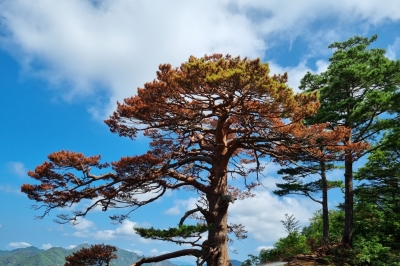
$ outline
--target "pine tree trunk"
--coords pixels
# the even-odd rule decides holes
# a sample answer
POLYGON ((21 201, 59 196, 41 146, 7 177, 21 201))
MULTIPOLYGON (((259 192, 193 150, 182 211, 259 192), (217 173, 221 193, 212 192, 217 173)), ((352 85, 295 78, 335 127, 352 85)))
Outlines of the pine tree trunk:
POLYGON ((208 220, 208 224, 212 224, 212 228, 209 230, 208 235, 207 245, 210 249, 207 249, 208 253, 208 258, 206 258, 207 264, 209 266, 227 266, 231 265, 228 250, 228 242, 227 236, 228 230, 227 223, 228 207, 229 203, 221 199, 221 196, 217 194, 215 194, 208 198, 210 206, 209 210, 211 214, 208 220))
POLYGON ((212 228, 209 230, 208 235, 207 246, 209 247, 207 260, 207 266, 231 266, 228 250, 228 228, 227 224, 228 208, 230 203, 229 198, 226 198, 227 192, 227 178, 226 174, 227 170, 227 162, 224 162, 222 167, 215 167, 215 176, 211 182, 214 191, 206 196, 209 204, 209 216, 207 218, 208 225, 212 224, 212 228))
POLYGON ((322 201, 323 224, 323 236, 322 241, 323 245, 328 245, 330 241, 329 225, 328 198, 328 188, 326 174, 326 166, 324 161, 320 162, 321 171, 322 201))
POLYGON ((350 247, 352 247, 353 234, 354 230, 353 206, 354 205, 353 194, 353 167, 352 156, 350 152, 345 155, 345 172, 344 177, 345 175, 345 219, 344 230, 342 238, 342 243, 350 247))

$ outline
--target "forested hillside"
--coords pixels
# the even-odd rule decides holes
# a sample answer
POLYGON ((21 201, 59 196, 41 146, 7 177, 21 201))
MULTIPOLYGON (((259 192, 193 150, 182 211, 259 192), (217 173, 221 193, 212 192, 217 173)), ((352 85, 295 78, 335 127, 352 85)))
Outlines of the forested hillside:
MULTIPOLYGON (((65 257, 79 250, 83 247, 88 247, 88 244, 84 244, 69 250, 59 247, 54 247, 47 250, 42 250, 35 247, 30 247, 18 249, 11 251, 0 251, 0 266, 49 266, 47 265, 56 266, 63 266, 65 263, 65 257)), ((117 249, 116 256, 117 254, 118 258, 112 261, 110 265, 117 266, 129 266, 135 261, 139 260, 139 256, 135 253, 120 249, 117 249)), ((168 261, 162 261, 164 262, 152 263, 146 265, 159 266, 172 266, 176 265, 168 261)))

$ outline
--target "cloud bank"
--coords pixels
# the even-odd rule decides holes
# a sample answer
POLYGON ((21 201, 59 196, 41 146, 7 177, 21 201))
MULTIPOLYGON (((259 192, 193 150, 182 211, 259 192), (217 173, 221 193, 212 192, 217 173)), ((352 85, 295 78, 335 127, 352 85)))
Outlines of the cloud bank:
POLYGON ((148 243, 149 240, 142 238, 136 234, 133 228, 136 227, 149 227, 149 224, 145 223, 146 224, 139 224, 135 222, 128 220, 124 220, 121 225, 116 228, 112 230, 108 229, 102 230, 97 230, 97 228, 93 222, 85 218, 81 218, 78 224, 73 226, 76 231, 71 236, 82 238, 90 238, 98 240, 110 240, 120 238, 124 238, 132 240, 132 242, 139 241, 142 243, 148 243))
POLYGON ((32 245, 26 242, 12 242, 8 244, 7 247, 8 249, 12 249, 23 248, 29 247, 32 245))
MULTIPOLYGON (((299 2, 287 1, 227 0, 205 1, 153 1, 101 0, 97 1, 81 0, 62 0, 58 1, 44 0, 35 1, 19 0, 5 0, 0 3, 0 46, 14 55, 22 66, 24 75, 42 78, 48 81, 51 88, 57 89, 56 93, 68 101, 83 100, 87 101, 87 108, 95 116, 101 118, 108 114, 114 109, 116 101, 136 93, 136 88, 153 79, 159 64, 167 62, 177 66, 191 55, 200 56, 217 52, 251 57, 268 57, 268 49, 284 42, 290 43, 297 38, 305 38, 308 42, 307 53, 314 53, 342 36, 350 33, 351 25, 361 24, 364 28, 388 21, 396 21, 400 19, 400 5, 394 0, 383 3, 372 0, 364 1, 329 1, 307 0, 299 2), (333 24, 328 31, 322 25, 327 23, 333 24)), ((275 66, 276 69, 287 71, 297 79, 296 73, 303 74, 304 63, 300 63, 297 67, 291 68, 275 66)))

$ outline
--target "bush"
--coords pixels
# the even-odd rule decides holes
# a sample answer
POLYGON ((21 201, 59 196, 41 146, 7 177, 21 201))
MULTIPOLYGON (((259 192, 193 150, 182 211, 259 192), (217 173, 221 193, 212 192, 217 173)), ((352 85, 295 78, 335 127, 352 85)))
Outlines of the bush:
POLYGON ((310 248, 307 244, 307 238, 299 232, 300 228, 298 225, 299 222, 295 219, 293 215, 285 214, 285 220, 281 221, 285 229, 288 234, 288 236, 279 239, 274 245, 272 249, 265 250, 261 250, 259 256, 249 255, 249 259, 245 260, 242 264, 242 266, 247 266, 258 265, 263 262, 271 262, 280 261, 286 258, 294 256, 298 254, 310 253, 310 248))
MULTIPOLYGON (((320 210, 314 213, 313 217, 310 218, 310 224, 302 229, 302 235, 306 236, 308 240, 310 245, 314 249, 320 246, 322 241, 322 212, 320 210)), ((340 243, 343 231, 344 217, 344 211, 340 210, 329 210, 329 223, 330 243, 335 244, 340 243)))
POLYGON ((261 255, 261 261, 279 261, 292 256, 299 254, 310 253, 310 248, 306 242, 306 237, 302 235, 297 231, 292 231, 287 237, 281 238, 274 244, 274 248, 269 250, 265 250, 261 255))
POLYGON ((354 251, 355 255, 353 260, 354 264, 359 265, 372 265, 377 266, 396 265, 400 265, 400 263, 393 262, 393 258, 390 254, 390 247, 385 247, 380 243, 379 237, 373 237, 368 240, 364 238, 360 237, 355 239, 354 244, 354 251))

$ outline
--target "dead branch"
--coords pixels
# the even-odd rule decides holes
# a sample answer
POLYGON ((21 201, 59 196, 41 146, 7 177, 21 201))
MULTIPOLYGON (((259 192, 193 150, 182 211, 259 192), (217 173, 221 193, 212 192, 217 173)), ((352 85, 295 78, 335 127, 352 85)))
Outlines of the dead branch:
POLYGON ((178 257, 187 256, 191 256, 200 257, 201 255, 201 250, 195 249, 183 249, 185 250, 181 250, 165 254, 158 256, 143 258, 131 265, 132 266, 139 266, 145 263, 159 262, 162 261, 178 257))

